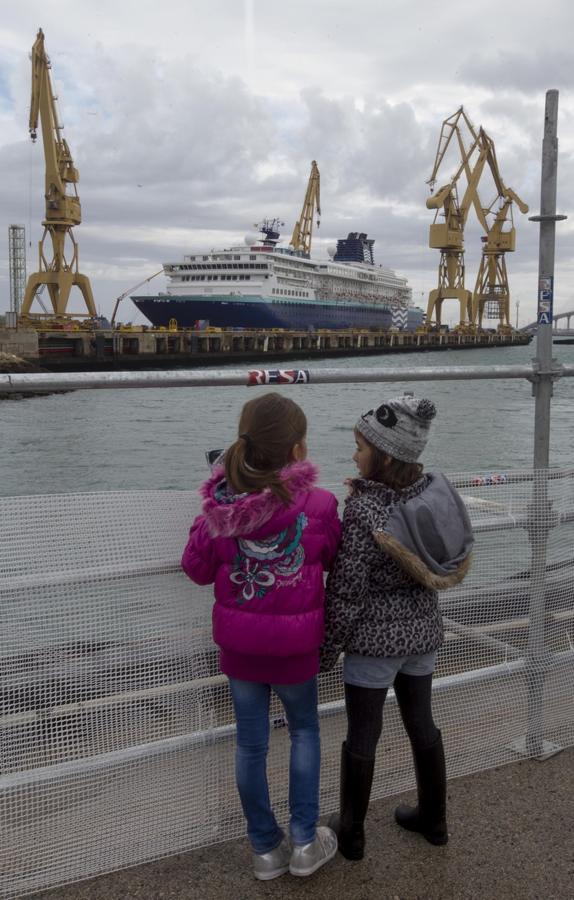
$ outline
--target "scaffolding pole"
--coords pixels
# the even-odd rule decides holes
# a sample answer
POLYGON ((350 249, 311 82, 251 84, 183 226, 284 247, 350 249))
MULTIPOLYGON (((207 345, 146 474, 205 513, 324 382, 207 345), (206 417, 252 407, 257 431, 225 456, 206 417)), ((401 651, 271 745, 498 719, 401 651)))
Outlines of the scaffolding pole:
POLYGON ((526 756, 543 759, 562 749, 544 740, 544 718, 543 695, 549 662, 545 646, 545 587, 549 532, 555 525, 551 503, 548 497, 548 477, 551 403, 554 379, 556 375, 552 351, 555 244, 555 222, 567 218, 556 214, 558 144, 557 129, 559 91, 550 89, 546 94, 544 129, 542 152, 540 214, 530 218, 540 226, 536 356, 534 362, 533 394, 535 399, 534 462, 535 474, 531 507, 532 519, 538 524, 530 533, 531 547, 530 622, 528 641, 526 670, 528 693, 528 715, 526 736, 518 747, 526 756))

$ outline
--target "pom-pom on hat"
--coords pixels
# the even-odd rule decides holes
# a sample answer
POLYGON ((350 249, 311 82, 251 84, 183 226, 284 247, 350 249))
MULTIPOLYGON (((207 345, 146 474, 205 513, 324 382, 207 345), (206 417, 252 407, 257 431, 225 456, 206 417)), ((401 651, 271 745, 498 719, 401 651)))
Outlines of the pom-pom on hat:
POLYGON ((420 399, 407 394, 401 397, 390 399, 376 409, 371 409, 360 417, 354 428, 369 442, 383 452, 396 459, 406 462, 416 462, 424 449, 428 439, 431 422, 436 415, 435 405, 429 399, 420 399))

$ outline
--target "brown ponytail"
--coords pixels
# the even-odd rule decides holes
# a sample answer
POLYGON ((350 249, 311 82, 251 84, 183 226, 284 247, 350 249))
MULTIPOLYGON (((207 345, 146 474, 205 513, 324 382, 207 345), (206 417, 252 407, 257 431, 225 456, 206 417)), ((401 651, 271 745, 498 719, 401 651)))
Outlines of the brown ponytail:
POLYGON ((242 410, 238 427, 239 437, 226 451, 224 457, 226 477, 231 487, 237 492, 255 492, 268 488, 287 505, 291 499, 289 492, 277 473, 291 461, 293 447, 304 440, 308 424, 303 410, 293 401, 277 393, 269 393, 246 402, 242 410))

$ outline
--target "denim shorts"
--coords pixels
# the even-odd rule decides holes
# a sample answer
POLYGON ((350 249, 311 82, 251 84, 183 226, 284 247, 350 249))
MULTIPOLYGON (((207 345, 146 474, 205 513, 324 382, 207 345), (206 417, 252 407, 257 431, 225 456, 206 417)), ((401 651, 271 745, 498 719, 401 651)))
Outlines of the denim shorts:
POLYGON ((432 674, 435 668, 437 652, 433 651, 425 654, 396 657, 372 657, 355 654, 345 654, 343 668, 343 674, 344 682, 356 686, 370 688, 387 688, 391 687, 398 672, 408 675, 419 676, 432 674))

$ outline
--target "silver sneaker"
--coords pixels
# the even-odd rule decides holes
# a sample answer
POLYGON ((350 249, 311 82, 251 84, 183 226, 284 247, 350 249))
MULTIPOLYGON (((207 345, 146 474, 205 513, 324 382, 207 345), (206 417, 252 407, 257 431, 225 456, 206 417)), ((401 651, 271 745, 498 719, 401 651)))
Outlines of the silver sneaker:
POLYGON ((337 838, 335 832, 327 826, 318 826, 316 830, 316 837, 313 841, 304 845, 298 845, 294 847, 291 856, 289 870, 292 875, 304 877, 312 874, 334 857, 337 851, 337 838))
POLYGON ((271 851, 261 854, 253 853, 253 869, 255 877, 260 880, 270 880, 278 877, 284 874, 289 870, 291 854, 291 847, 289 841, 284 837, 280 844, 271 851))

